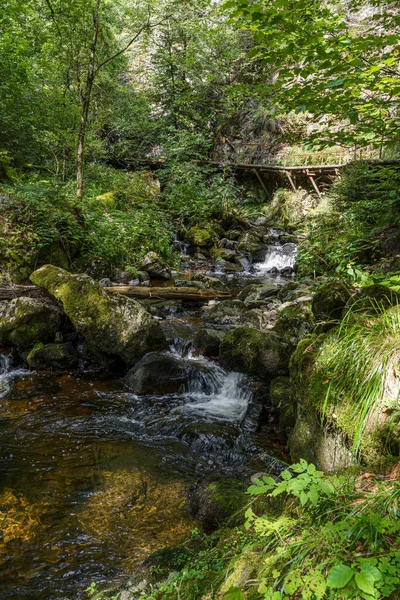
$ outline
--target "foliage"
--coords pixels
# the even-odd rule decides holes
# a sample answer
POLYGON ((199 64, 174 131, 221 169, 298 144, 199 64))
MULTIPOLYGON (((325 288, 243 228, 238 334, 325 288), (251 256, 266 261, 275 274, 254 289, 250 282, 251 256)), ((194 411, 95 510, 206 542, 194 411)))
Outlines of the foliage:
POLYGON ((386 142, 396 142, 398 122, 398 94, 400 83, 398 66, 400 14, 396 3, 373 0, 365 4, 356 0, 344 3, 339 0, 327 3, 322 0, 301 0, 294 3, 287 0, 272 0, 267 3, 261 0, 230 0, 224 4, 240 27, 251 30, 256 46, 250 53, 269 67, 268 93, 270 103, 286 111, 310 112, 315 123, 323 124, 326 134, 321 140, 321 130, 315 132, 314 139, 328 145, 338 143, 368 145, 372 143, 379 146, 386 142), (336 127, 339 122, 347 123, 345 127, 336 127))
POLYGON ((311 217, 306 226, 308 239, 299 247, 298 262, 300 274, 311 274, 334 273, 349 279, 358 279, 363 267, 378 261, 384 255, 380 245, 380 233, 388 224, 399 228, 400 184, 400 169, 388 166, 375 167, 360 163, 345 172, 342 178, 333 185, 327 197, 311 217))
POLYGON ((209 167, 203 167, 194 162, 184 162, 180 163, 174 163, 162 172, 162 177, 166 179, 164 194, 166 207, 182 226, 212 218, 217 218, 222 221, 236 208, 240 206, 240 190, 229 171, 221 172, 209 167))
POLYGON ((89 259, 96 257, 106 260, 116 269, 137 265, 148 251, 154 250, 173 261, 172 237, 173 225, 170 218, 161 208, 157 181, 150 173, 127 174, 95 165, 88 172, 87 194, 82 204, 75 200, 72 181, 64 184, 51 179, 41 179, 35 176, 26 177, 9 184, 3 184, 0 190, 0 213, 3 217, 0 232, 0 257, 4 272, 9 271, 12 277, 22 280, 27 279, 39 261, 46 261, 55 248, 59 248, 67 262, 60 265, 67 268, 80 257, 89 259), (108 202, 103 202, 105 194, 108 202))
MULTIPOLYGON (((393 514, 384 500, 394 495, 396 500, 389 503, 391 507, 396 506, 400 490, 398 480, 375 487, 374 491, 356 492, 356 481, 350 477, 331 478, 321 477, 321 481, 330 487, 328 495, 321 495, 316 503, 310 507, 289 503, 291 519, 283 516, 276 519, 266 516, 258 517, 249 509, 247 525, 254 528, 260 540, 264 538, 267 542, 262 551, 259 591, 260 596, 269 600, 299 597, 312 600, 330 598, 367 599, 389 597, 400 583, 399 569, 400 565, 400 526, 397 513, 393 514)), ((311 465, 291 465, 304 473, 311 465)), ((277 489, 283 482, 274 482, 273 489, 277 489)))
POLYGON ((308 465, 304 459, 301 459, 299 463, 291 466, 288 470, 284 470, 281 474, 282 481, 278 483, 271 477, 264 476, 262 481, 256 479, 256 483, 248 489, 248 493, 252 495, 264 494, 268 492, 270 497, 274 497, 284 493, 295 496, 300 499, 301 505, 304 506, 309 503, 317 505, 321 495, 325 495, 329 496, 333 491, 332 487, 322 479, 323 472, 317 470, 313 464, 308 465))

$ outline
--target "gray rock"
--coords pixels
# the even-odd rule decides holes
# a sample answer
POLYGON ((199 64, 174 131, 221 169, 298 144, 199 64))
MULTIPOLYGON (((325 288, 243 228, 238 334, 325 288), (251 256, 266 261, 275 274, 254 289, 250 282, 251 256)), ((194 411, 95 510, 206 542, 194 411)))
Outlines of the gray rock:
POLYGON ((61 329, 62 313, 56 306, 44 301, 27 297, 20 297, 9 301, 0 301, 0 343, 13 345, 22 348, 28 348, 39 342, 45 343, 54 340, 56 332, 61 329))
POLYGON ((140 266, 140 270, 147 272, 150 277, 162 279, 171 279, 171 272, 169 268, 165 262, 157 253, 153 252, 149 252, 145 257, 142 262, 140 266))

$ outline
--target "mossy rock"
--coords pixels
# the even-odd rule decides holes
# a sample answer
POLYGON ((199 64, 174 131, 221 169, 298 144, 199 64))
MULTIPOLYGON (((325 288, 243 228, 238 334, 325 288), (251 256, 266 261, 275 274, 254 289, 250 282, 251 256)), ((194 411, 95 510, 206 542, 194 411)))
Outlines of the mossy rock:
POLYGON ((251 230, 242 234, 240 238, 238 243, 237 250, 242 253, 248 253, 252 255, 257 255, 265 246, 262 240, 262 234, 259 234, 253 230, 251 230))
POLYGON ((278 410, 279 416, 279 423, 282 430, 287 434, 294 426, 296 422, 296 406, 293 387, 290 377, 286 376, 280 376, 272 381, 270 391, 270 399, 273 406, 278 410))
POLYGON ((234 260, 237 255, 236 251, 232 249, 217 247, 215 247, 211 249, 210 253, 212 258, 215 262, 218 261, 223 260, 230 261, 234 260))
POLYGON ((216 277, 209 276, 201 273, 196 273, 195 276, 196 281, 199 281, 205 284, 207 288, 217 290, 224 291, 228 291, 228 287, 226 284, 216 277))
POLYGON ((255 311, 249 310, 241 300, 237 299, 232 300, 225 300, 220 302, 211 308, 207 314, 206 318, 208 322, 223 325, 231 325, 235 326, 244 324, 255 327, 260 327, 262 316, 255 311))
POLYGON ((380 310, 390 308, 390 307, 400 303, 400 293, 399 293, 388 287, 380 284, 375 284, 361 289, 358 293, 353 294, 349 299, 344 309, 343 313, 346 314, 350 311, 355 311, 356 314, 360 312, 368 312, 375 313, 380 310))
POLYGON ((343 310, 352 294, 351 288, 345 283, 339 280, 334 280, 328 282, 319 289, 314 295, 312 303, 312 310, 317 321, 336 321, 341 318, 343 310))
MULTIPOLYGON (((193 489, 190 496, 193 511, 196 517, 210 525, 215 526, 220 526, 230 517, 241 511, 242 508, 248 504, 250 498, 246 495, 247 485, 239 481, 232 478, 224 478, 209 483, 201 484, 193 489)), ((243 515, 238 519, 243 521, 243 515)))
POLYGON ((175 279, 174 283, 176 287, 190 287, 200 289, 207 289, 207 285, 204 282, 195 280, 185 280, 175 279))
POLYGON ((167 346, 166 339, 159 323, 145 310, 141 304, 130 298, 116 294, 108 295, 98 283, 85 274, 71 274, 64 270, 50 265, 45 265, 31 275, 31 281, 46 291, 56 300, 61 303, 65 312, 78 332, 84 337, 87 345, 107 355, 118 356, 127 364, 133 364, 148 352, 163 349, 167 346))
POLYGON ((45 343, 54 340, 55 333, 61 328, 62 316, 61 311, 55 306, 41 300, 25 297, 20 297, 9 301, 4 301, 0 302, 0 343, 8 345, 13 345, 22 349, 31 347, 36 343, 41 342, 45 343))
POLYGON ((246 307, 250 308, 254 308, 265 305, 270 302, 275 298, 276 298, 279 292, 279 286, 274 284, 250 284, 245 287, 238 295, 238 299, 243 301, 246 307))
POLYGON ((288 306, 278 313, 278 318, 273 328, 273 329, 288 345, 294 351, 298 343, 309 334, 311 333, 315 326, 315 319, 312 311, 310 302, 303 302, 301 303, 295 303, 291 306, 288 306))
POLYGON ((189 243, 193 246, 201 248, 210 248, 218 243, 219 236, 211 225, 204 224, 206 225, 197 225, 189 229, 186 233, 186 238, 189 243))
POLYGON ((79 359, 77 351, 71 343, 40 344, 34 347, 27 356, 27 363, 30 368, 47 370, 70 369, 77 366, 79 359))
POLYGON ((211 329, 201 329, 196 335, 193 341, 193 349, 198 353, 205 356, 210 357, 216 357, 219 355, 219 351, 220 345, 225 333, 217 330, 211 329))
POLYGON ((241 327, 227 333, 221 343, 220 350, 220 359, 222 365, 231 370, 257 375, 262 378, 271 378, 280 375, 284 375, 288 373, 289 356, 287 345, 272 332, 266 332, 264 333, 249 327, 241 327))
POLYGON ((327 472, 331 472, 342 469, 354 464, 354 459, 349 446, 347 435, 333 424, 328 428, 321 425, 321 415, 326 395, 328 382, 320 374, 316 366, 316 362, 321 348, 328 336, 314 334, 303 339, 298 345, 290 360, 290 374, 293 393, 296 404, 297 417, 295 425, 289 439, 289 450, 292 461, 296 462, 301 458, 313 463, 319 468, 327 472))

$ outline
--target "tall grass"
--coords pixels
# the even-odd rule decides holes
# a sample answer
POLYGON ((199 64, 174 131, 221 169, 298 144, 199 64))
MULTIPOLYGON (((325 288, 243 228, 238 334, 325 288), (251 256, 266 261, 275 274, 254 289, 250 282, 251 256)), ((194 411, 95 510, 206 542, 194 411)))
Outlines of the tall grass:
POLYGON ((321 369, 329 379, 329 383, 323 405, 322 413, 325 420, 328 407, 344 400, 352 405, 352 415, 355 426, 355 433, 353 441, 353 451, 358 454, 363 434, 367 428, 373 428, 378 425, 380 411, 389 403, 393 409, 398 405, 400 390, 399 368, 400 362, 400 305, 385 310, 375 303, 374 314, 358 314, 356 307, 347 314, 337 331, 322 348, 317 361, 317 368, 321 369))

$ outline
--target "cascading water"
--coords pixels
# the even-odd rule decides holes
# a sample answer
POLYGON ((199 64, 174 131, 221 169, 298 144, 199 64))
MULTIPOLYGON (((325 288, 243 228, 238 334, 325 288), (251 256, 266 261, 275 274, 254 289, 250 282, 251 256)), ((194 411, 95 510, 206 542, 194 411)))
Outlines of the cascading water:
POLYGON ((296 245, 292 243, 283 244, 276 243, 275 245, 269 246, 263 262, 256 265, 256 271, 258 275, 270 272, 273 269, 281 270, 288 267, 293 268, 295 264, 297 253, 297 249, 296 245))

